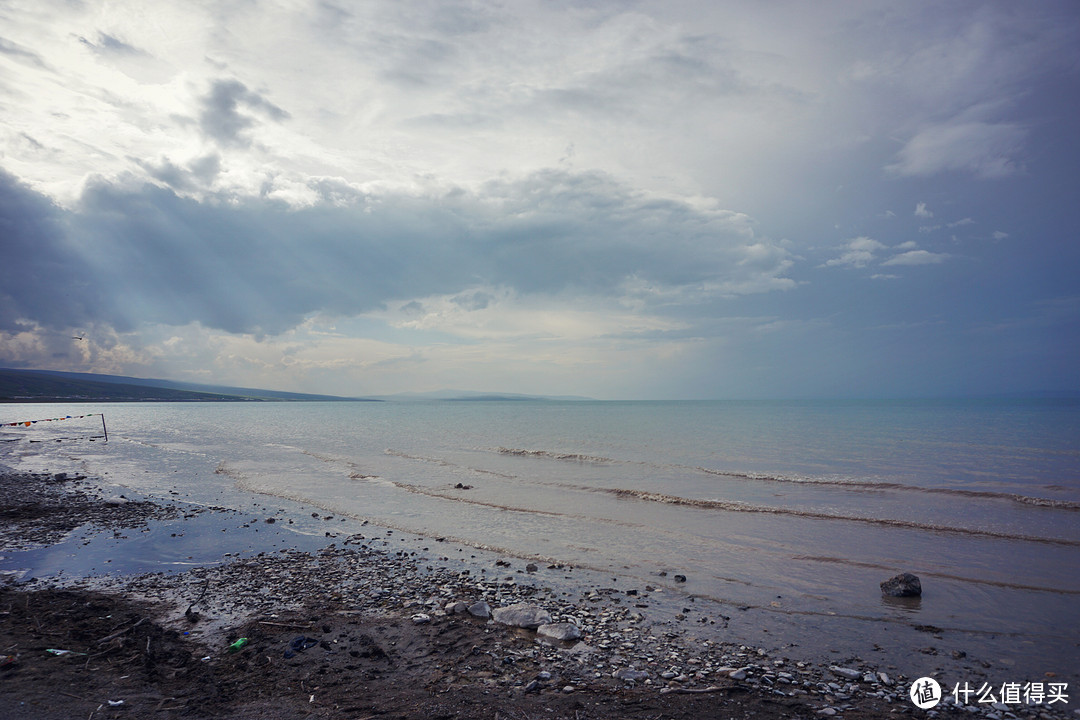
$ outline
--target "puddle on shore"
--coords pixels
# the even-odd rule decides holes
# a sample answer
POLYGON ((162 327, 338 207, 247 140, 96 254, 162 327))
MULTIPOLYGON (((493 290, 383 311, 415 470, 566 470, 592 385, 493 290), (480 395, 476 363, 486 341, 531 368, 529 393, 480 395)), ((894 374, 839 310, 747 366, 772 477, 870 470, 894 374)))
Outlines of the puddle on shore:
POLYGON ((105 530, 88 525, 72 530, 63 541, 53 545, 26 550, 5 552, 0 560, 0 572, 24 581, 34 578, 69 578, 181 571, 194 567, 216 564, 232 559, 289 548, 314 552, 335 540, 324 535, 295 530, 286 519, 268 523, 263 518, 228 510, 211 510, 189 516, 166 520, 149 520, 144 527, 105 530))

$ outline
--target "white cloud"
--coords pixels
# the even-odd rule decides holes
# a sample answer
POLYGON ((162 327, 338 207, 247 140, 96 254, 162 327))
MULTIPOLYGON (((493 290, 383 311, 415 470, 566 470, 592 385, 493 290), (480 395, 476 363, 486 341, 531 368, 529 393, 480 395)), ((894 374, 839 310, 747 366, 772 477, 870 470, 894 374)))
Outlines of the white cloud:
POLYGON ((924 250, 912 250, 897 255, 882 263, 883 266, 909 265, 915 265, 938 264, 944 262, 950 255, 942 253, 935 253, 924 250))
POLYGON ((998 240, 1002 240, 1008 238, 1009 234, 1002 231, 995 231, 992 235, 993 239, 998 240))
POLYGON ((1017 173, 1022 167, 1021 150, 1028 131, 1016 123, 999 123, 958 121, 931 124, 924 127, 911 137, 898 154, 896 162, 887 166, 887 170, 901 176, 926 177, 949 171, 966 172, 980 178, 998 178, 1017 173))
POLYGON ((509 288, 486 288, 474 287, 459 293, 421 298, 395 303, 385 311, 376 311, 365 315, 402 329, 435 332, 470 341, 482 340, 541 339, 565 341, 587 340, 607 335, 631 335, 640 333, 684 329, 688 324, 677 320, 624 311, 601 298, 523 297, 509 288))
POLYGON ((887 246, 869 237, 861 236, 850 240, 843 246, 845 250, 839 257, 826 261, 825 266, 847 266, 861 268, 869 264, 875 260, 877 252, 886 248, 887 246))
POLYGON ((934 216, 933 212, 928 209, 926 203, 922 202, 917 203, 917 204, 914 212, 915 216, 922 218, 930 218, 934 216))

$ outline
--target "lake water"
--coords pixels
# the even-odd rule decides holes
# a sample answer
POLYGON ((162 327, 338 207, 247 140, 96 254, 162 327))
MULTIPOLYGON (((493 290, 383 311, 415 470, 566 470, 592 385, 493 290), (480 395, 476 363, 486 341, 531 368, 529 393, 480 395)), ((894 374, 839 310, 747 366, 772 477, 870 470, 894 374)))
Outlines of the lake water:
POLYGON ((911 638, 911 627, 933 628, 946 639, 926 637, 927 645, 958 646, 1006 671, 1075 673, 1080 663, 1080 406, 1071 402, 662 402, 444 401, 403 403, 171 403, 100 405, 0 405, 0 423, 103 411, 108 424, 109 441, 29 442, 99 433, 100 417, 0 429, 0 461, 25 469, 81 467, 85 472, 149 495, 242 507, 252 502, 295 501, 339 517, 516 556, 598 572, 627 587, 650 583, 670 589, 675 605, 711 603, 729 616, 751 609, 759 619, 758 638, 770 621, 804 644, 838 633, 869 645, 884 645, 883 638, 911 638), (917 602, 885 600, 877 589, 880 581, 905 570, 921 576, 925 595, 917 602))

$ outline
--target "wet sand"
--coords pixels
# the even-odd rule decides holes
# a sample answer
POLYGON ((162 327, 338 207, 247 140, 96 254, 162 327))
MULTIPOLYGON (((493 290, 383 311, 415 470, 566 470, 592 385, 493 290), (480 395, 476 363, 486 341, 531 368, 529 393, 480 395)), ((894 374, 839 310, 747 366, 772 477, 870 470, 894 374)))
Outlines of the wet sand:
MULTIPOLYGON (((911 679, 887 664, 855 655, 808 658, 776 636, 767 647, 733 637, 730 642, 705 639, 694 627, 708 625, 710 638, 733 621, 722 613, 701 614, 690 597, 674 619, 653 610, 676 601, 659 588, 603 586, 565 566, 536 567, 518 559, 488 556, 435 540, 420 546, 390 531, 372 526, 354 534, 340 533, 333 517, 316 517, 328 529, 321 535, 293 533, 287 512, 250 513, 104 494, 96 480, 75 475, 6 475, 0 476, 0 535, 6 567, 34 565, 30 572, 9 572, 0 593, 0 716, 13 718, 200 717, 265 718, 695 718, 840 716, 858 718, 921 712, 907 698, 911 679), (533 630, 511 627, 461 610, 481 601, 493 608, 526 602, 582 629, 582 638, 571 641, 545 640, 533 630), (140 568, 167 566, 174 572, 139 572, 140 568)), ((1069 705, 1009 707, 1018 716, 1066 717, 1069 705)), ((936 655, 934 628, 926 628, 928 647, 936 655)), ((980 714, 1006 716, 984 704, 980 714)))

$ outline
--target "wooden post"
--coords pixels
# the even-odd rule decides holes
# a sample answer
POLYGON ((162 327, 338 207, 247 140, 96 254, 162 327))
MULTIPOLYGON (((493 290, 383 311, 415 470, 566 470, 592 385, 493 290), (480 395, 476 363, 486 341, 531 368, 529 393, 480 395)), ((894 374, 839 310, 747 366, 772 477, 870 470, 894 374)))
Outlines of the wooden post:
POLYGON ((105 414, 101 413, 102 422, 104 435, 104 438, 107 443, 108 440, 107 429, 106 427, 104 415, 105 414))

